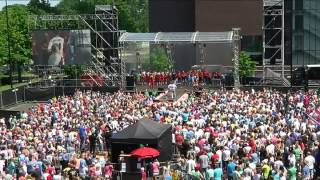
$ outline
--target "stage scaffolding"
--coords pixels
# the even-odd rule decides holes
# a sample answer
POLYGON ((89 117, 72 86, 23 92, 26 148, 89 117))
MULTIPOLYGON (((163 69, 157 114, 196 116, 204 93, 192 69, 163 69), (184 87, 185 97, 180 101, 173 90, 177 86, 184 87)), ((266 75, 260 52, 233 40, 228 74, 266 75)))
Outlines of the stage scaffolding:
POLYGON ((290 82, 285 78, 285 74, 284 51, 285 51, 284 44, 284 37, 285 33, 284 29, 284 0, 263 0, 263 28, 262 26, 263 34, 263 80, 266 81, 269 79, 281 80, 283 85, 290 86, 290 82), (275 73, 275 69, 279 69, 281 66, 281 73, 275 73))
MULTIPOLYGON (((234 66, 233 68, 235 84, 235 88, 240 88, 239 73, 239 64, 240 42, 241 38, 240 33, 240 28, 235 28, 231 31, 223 32, 169 32, 147 33, 131 33, 125 32, 120 36, 119 41, 122 45, 121 47, 125 46, 122 44, 126 43, 148 42, 154 44, 162 44, 166 47, 168 55, 171 56, 171 51, 169 47, 175 44, 180 43, 191 43, 199 46, 200 51, 201 63, 204 63, 205 59, 205 52, 206 48, 205 44, 216 43, 229 43, 233 45, 233 62, 234 66)), ((122 59, 122 57, 119 58, 122 59)))
POLYGON ((125 65, 119 55, 122 49, 118 40, 121 34, 118 24, 118 11, 115 6, 107 5, 97 5, 95 8, 95 14, 69 15, 35 15, 29 16, 28 26, 30 33, 34 30, 72 30, 89 29, 91 36, 91 60, 87 67, 85 74, 91 77, 94 82, 96 80, 90 75, 95 74, 99 74, 104 77, 105 80, 104 85, 98 83, 97 86, 102 86, 125 87, 125 78, 126 74, 125 65))

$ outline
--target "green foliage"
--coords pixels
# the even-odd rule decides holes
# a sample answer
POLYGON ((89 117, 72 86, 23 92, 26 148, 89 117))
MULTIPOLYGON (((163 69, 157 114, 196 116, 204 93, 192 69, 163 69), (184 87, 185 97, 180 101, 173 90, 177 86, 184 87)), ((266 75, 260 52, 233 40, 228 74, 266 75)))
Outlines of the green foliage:
POLYGON ((168 71, 172 69, 173 68, 173 64, 170 60, 165 51, 163 48, 155 48, 153 49, 152 49, 150 57, 150 66, 151 70, 158 71, 168 71))
POLYGON ((129 14, 133 19, 135 23, 135 28, 136 28, 134 32, 148 32, 149 30, 149 8, 148 0, 127 0, 127 2, 129 5, 130 10, 129 14))
MULTIPOLYGON (((31 55, 31 38, 28 29, 27 19, 29 14, 30 14, 26 6, 22 5, 11 5, 13 6, 8 6, 9 24, 10 47, 11 53, 11 59, 14 65, 15 64, 21 65, 25 64, 30 63, 31 55)), ((4 33, 0 33, 0 65, 8 64, 8 49, 7 34, 8 34, 6 22, 5 11, 1 11, 0 16, 0 31, 4 33)))
POLYGON ((55 8, 50 6, 50 3, 46 0, 30 0, 28 4, 28 10, 33 14, 42 15, 50 13, 54 13, 56 12, 55 8))
POLYGON ((251 58, 246 52, 242 51, 241 53, 240 51, 239 66, 239 72, 240 78, 252 76, 254 73, 256 69, 256 67, 255 63, 251 58))
MULTIPOLYGON (((22 69, 21 67, 31 62, 31 56, 32 52, 31 47, 31 35, 28 28, 28 22, 29 24, 28 16, 31 15, 60 14, 94 14, 95 5, 99 5, 103 4, 114 5, 119 9, 119 28, 131 32, 148 32, 148 0, 61 0, 59 4, 55 7, 51 7, 48 0, 30 0, 27 6, 23 5, 12 5, 8 6, 9 22, 9 32, 7 31, 6 18, 6 8, 3 8, 0 12, 0 65, 9 65, 7 33, 10 37, 10 43, 11 57, 10 61, 18 72, 20 78, 21 77, 22 69)), ((61 27, 61 22, 57 21, 56 23, 52 22, 45 25, 49 29, 54 29, 57 27, 61 27)), ((75 30, 79 27, 77 23, 71 23, 75 30)))
POLYGON ((108 5, 115 5, 119 11, 119 27, 121 30, 125 30, 129 32, 148 32, 148 0, 80 0, 82 1, 76 0, 62 0, 57 6, 57 12, 60 14, 90 14, 94 13, 95 5, 99 5, 103 4, 108 5))
POLYGON ((57 10, 59 14, 88 14, 88 13, 92 14, 94 11, 94 4, 90 3, 89 2, 89 1, 70 0, 69 0, 62 0, 57 6, 57 10))
POLYGON ((84 74, 86 67, 85 69, 85 65, 67 65, 64 67, 64 71, 67 76, 71 79, 75 79, 80 77, 80 76, 84 74))

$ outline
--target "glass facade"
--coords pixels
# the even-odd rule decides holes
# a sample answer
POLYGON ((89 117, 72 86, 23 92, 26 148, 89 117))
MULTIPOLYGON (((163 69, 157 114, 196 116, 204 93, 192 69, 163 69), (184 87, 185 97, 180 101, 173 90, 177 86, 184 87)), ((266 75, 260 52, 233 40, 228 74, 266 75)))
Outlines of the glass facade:
POLYGON ((320 0, 293 0, 293 29, 292 46, 293 52, 292 56, 293 64, 296 65, 320 64, 320 0))

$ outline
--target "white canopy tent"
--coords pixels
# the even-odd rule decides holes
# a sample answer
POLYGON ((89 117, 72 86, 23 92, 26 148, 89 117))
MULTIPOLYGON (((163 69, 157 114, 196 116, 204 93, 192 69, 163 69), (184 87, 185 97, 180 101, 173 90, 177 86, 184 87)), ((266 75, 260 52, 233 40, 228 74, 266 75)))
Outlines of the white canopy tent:
POLYGON ((229 31, 227 32, 169 32, 147 33, 129 33, 127 32, 122 34, 119 39, 119 42, 149 42, 158 43, 171 42, 180 43, 178 42, 185 43, 224 43, 228 42, 232 43, 233 39, 233 31, 229 31))
POLYGON ((160 43, 158 44, 165 43, 196 43, 200 44, 209 43, 231 43, 233 46, 233 56, 234 70, 235 88, 240 88, 239 73, 239 64, 240 42, 240 28, 233 28, 232 31, 222 32, 168 32, 146 33, 134 33, 126 32, 121 35, 119 39, 119 43, 138 42, 143 42, 160 43))

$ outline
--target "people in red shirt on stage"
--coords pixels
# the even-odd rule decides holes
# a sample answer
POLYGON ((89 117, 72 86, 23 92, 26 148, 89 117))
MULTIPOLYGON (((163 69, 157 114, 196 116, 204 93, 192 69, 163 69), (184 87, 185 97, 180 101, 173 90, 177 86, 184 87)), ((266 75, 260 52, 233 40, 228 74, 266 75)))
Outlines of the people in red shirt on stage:
POLYGON ((206 84, 210 84, 211 80, 210 74, 207 69, 206 71, 205 69, 204 73, 204 77, 205 81, 206 84))
POLYGON ((150 89, 154 89, 155 81, 155 77, 152 73, 149 78, 149 85, 150 89))
POLYGON ((143 72, 141 74, 141 84, 144 85, 146 81, 146 74, 147 73, 143 72))
POLYGON ((163 71, 160 76, 161 81, 161 85, 165 84, 165 75, 163 71))
POLYGON ((161 85, 160 73, 158 72, 157 71, 154 75, 156 85, 158 86, 161 85))
POLYGON ((177 80, 177 82, 178 82, 185 85, 198 85, 203 83, 207 85, 211 83, 211 78, 220 79, 221 77, 221 73, 219 72, 212 72, 212 73, 207 70, 189 70, 191 71, 186 71, 166 72, 142 72, 140 77, 141 79, 141 84, 144 85, 148 85, 153 88, 154 88, 155 84, 156 86, 160 86, 168 84, 173 80, 177 80))
POLYGON ((199 70, 197 74, 198 75, 198 79, 199 83, 203 83, 204 82, 203 71, 199 70))
POLYGON ((166 72, 168 73, 165 73, 165 83, 168 84, 170 83, 171 77, 170 72, 166 72))
POLYGON ((182 78, 181 73, 180 71, 177 71, 176 76, 178 80, 179 84, 180 83, 182 82, 182 78))

